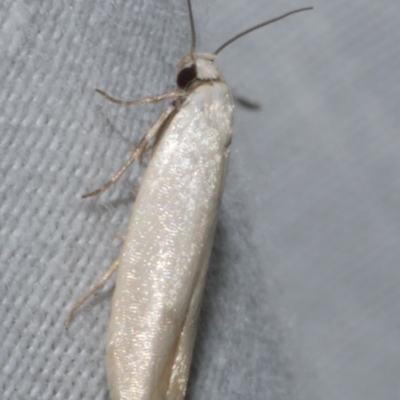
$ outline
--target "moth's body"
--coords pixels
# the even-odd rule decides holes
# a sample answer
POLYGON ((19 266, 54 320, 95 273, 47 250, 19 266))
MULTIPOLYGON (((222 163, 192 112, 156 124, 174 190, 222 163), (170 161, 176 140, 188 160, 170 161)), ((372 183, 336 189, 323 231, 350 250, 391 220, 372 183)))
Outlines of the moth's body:
POLYGON ((192 50, 179 64, 177 79, 178 91, 136 101, 123 101, 115 99, 100 90, 98 92, 114 103, 125 105, 148 103, 176 97, 175 102, 165 110, 149 130, 128 161, 113 178, 99 189, 84 196, 88 197, 99 194, 115 183, 132 163, 153 147, 153 152, 140 186, 133 208, 121 255, 89 292, 82 296, 69 314, 66 323, 68 325, 74 312, 118 269, 108 333, 107 350, 108 383, 112 400, 182 400, 185 394, 197 326, 197 320, 207 267, 212 246, 218 211, 224 187, 232 133, 233 113, 233 98, 214 62, 216 55, 229 44, 248 33, 294 13, 311 9, 305 8, 292 11, 244 31, 227 41, 212 54, 195 53, 195 32, 190 0, 187 0, 192 34, 192 50))
POLYGON ((107 349, 108 381, 112 400, 178 400, 184 397, 196 331, 197 319, 204 282, 213 240, 218 211, 224 186, 232 132, 233 104, 232 96, 213 61, 215 57, 203 54, 191 54, 182 60, 180 71, 189 63, 196 66, 196 79, 191 82, 184 97, 178 100, 168 117, 164 117, 168 124, 158 141, 144 175, 135 201, 122 252, 118 261, 118 270, 109 326, 107 349))

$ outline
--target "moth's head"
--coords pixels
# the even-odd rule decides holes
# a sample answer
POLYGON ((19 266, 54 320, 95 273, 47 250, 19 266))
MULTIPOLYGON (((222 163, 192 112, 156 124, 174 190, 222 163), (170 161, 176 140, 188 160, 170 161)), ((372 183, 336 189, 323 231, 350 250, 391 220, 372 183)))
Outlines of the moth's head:
POLYGON ((205 53, 198 53, 194 52, 186 55, 181 61, 178 67, 177 80, 177 86, 182 90, 188 90, 194 84, 198 84, 203 82, 216 81, 222 81, 222 76, 220 70, 214 63, 216 55, 205 53))

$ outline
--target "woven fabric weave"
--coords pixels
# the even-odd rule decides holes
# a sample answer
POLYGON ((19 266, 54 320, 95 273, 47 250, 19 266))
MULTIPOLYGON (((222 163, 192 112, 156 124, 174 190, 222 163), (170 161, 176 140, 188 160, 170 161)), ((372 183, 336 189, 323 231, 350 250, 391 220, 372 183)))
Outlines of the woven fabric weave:
MULTIPOLYGON (((244 400, 335 399, 368 400, 397 398, 400 367, 399 341, 400 285, 399 150, 400 146, 399 75, 400 5, 394 1, 366 5, 360 0, 351 2, 321 0, 316 4, 251 0, 193 2, 200 51, 211 51, 239 31, 297 7, 315 5, 315 10, 288 18, 239 40, 221 53, 219 63, 235 94, 260 103, 258 112, 237 107, 231 163, 204 300, 188 398, 244 400)), ((113 284, 112 280, 77 313, 68 331, 64 327, 65 316, 78 298, 96 281, 117 255, 122 241, 114 236, 124 233, 141 169, 135 165, 119 183, 97 198, 82 200, 81 195, 100 186, 124 163, 131 148, 137 143, 165 104, 123 108, 108 102, 93 91, 97 87, 121 99, 134 99, 173 90, 176 66, 190 46, 186 3, 182 0, 57 0, 3 0, 0 6, 0 367, 0 398, 6 400, 106 400, 105 337, 113 284)))

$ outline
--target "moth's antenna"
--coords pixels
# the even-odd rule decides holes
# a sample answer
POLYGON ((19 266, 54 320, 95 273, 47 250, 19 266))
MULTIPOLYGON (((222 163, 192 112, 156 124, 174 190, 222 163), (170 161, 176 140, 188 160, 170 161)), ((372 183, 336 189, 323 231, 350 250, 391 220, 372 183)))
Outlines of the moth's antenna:
MULTIPOLYGON (((307 7, 305 8, 297 9, 289 12, 257 25, 246 30, 238 34, 220 46, 213 54, 216 55, 222 51, 222 50, 233 42, 245 35, 253 31, 272 23, 282 19, 292 14, 313 9, 313 7, 307 7)), ((189 2, 190 4, 190 0, 188 0, 189 2)))
POLYGON ((187 0, 189 15, 191 31, 191 54, 193 54, 196 50, 196 37, 194 21, 192 9, 191 0, 187 0))

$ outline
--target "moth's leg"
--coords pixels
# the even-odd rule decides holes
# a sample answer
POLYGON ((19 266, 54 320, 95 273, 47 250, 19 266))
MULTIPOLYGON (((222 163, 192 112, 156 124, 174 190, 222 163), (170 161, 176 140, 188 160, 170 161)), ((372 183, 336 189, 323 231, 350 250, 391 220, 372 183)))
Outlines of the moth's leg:
POLYGON ((182 92, 171 92, 158 95, 142 99, 136 100, 130 100, 126 101, 117 99, 111 96, 105 92, 99 89, 95 89, 96 92, 100 94, 108 100, 116 104, 127 106, 137 105, 156 102, 172 98, 176 98, 182 96, 182 92))
POLYGON ((80 298, 68 314, 65 323, 66 328, 68 328, 72 319, 73 315, 90 297, 106 283, 106 282, 117 269, 119 264, 119 259, 117 258, 107 270, 104 274, 95 284, 91 289, 80 298))
POLYGON ((254 111, 255 110, 260 110, 261 107, 259 103, 253 101, 241 96, 235 94, 233 95, 235 103, 239 104, 238 105, 250 110, 254 111))
POLYGON ((129 159, 122 167, 114 176, 113 178, 98 189, 92 192, 86 194, 81 197, 85 198, 97 195, 103 192, 118 181, 126 170, 129 168, 132 163, 139 159, 140 160, 143 156, 151 147, 149 144, 154 138, 158 136, 159 131, 163 128, 165 122, 174 110, 175 106, 171 105, 167 107, 155 122, 150 128, 146 134, 142 139, 137 147, 133 150, 129 159))

